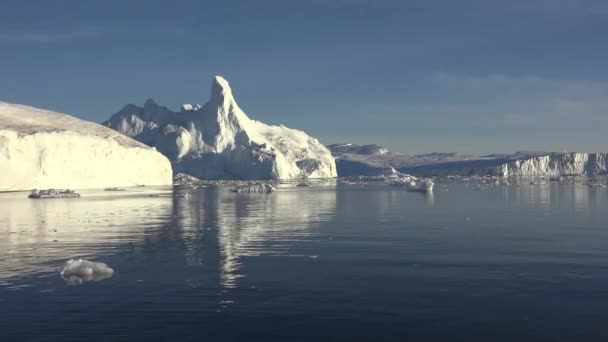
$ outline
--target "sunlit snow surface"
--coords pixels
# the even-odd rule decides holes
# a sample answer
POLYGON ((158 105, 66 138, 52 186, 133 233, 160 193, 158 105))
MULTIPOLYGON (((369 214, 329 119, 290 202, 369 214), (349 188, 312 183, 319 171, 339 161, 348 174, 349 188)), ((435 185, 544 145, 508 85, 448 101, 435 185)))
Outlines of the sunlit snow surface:
POLYGON ((169 160, 158 152, 109 128, 64 114, 27 106, 8 103, 0 101, 0 191, 7 191, 58 188, 67 189, 97 188, 110 186, 161 185, 171 185, 172 171, 169 160))
POLYGON ((316 139, 299 130, 288 128, 282 125, 269 125, 252 119, 238 106, 229 83, 222 76, 216 76, 212 82, 210 100, 203 106, 185 106, 181 112, 175 112, 148 99, 142 107, 127 105, 103 124, 137 140, 154 147, 172 160, 175 172, 184 173, 206 179, 244 179, 248 180, 271 179, 295 179, 303 173, 312 178, 336 177, 335 162, 329 150, 316 139))

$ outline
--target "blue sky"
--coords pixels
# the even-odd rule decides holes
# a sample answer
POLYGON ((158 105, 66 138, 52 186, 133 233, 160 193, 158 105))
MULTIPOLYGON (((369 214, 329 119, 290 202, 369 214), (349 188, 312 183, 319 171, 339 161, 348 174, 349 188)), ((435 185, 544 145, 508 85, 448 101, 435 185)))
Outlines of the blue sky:
POLYGON ((206 102, 212 75, 221 74, 230 81, 238 103, 251 117, 262 121, 302 129, 326 142, 380 143, 398 151, 416 153, 439 151, 482 153, 530 150, 608 151, 605 135, 608 119, 608 0, 485 0, 365 1, 361 0, 251 1, 33 1, 3 0, 0 7, 0 100, 53 109, 100 123, 127 103, 142 104, 148 97, 172 108, 188 102, 206 102))

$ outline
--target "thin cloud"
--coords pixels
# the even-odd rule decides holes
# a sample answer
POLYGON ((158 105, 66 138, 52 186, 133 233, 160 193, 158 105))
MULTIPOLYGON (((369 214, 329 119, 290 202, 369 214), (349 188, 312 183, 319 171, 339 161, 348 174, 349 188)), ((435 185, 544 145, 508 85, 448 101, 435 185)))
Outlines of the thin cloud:
POLYGON ((100 37, 104 31, 100 28, 93 27, 79 28, 67 31, 55 32, 13 31, 0 32, 0 42, 20 42, 43 43, 47 44, 56 43, 60 43, 94 39, 100 37))

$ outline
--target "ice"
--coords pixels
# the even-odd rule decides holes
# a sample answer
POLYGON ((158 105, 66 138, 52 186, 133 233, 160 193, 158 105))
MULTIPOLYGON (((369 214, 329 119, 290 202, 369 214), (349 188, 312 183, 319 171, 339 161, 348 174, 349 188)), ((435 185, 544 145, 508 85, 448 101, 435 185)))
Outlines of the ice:
POLYGON ((192 111, 201 109, 203 107, 199 104, 193 104, 195 105, 189 104, 183 104, 181 108, 182 111, 192 111))
POLYGON ((101 188, 109 186, 133 186, 137 184, 156 185, 170 185, 172 176, 171 164, 166 157, 149 147, 104 126, 78 119, 68 115, 27 106, 0 102, 0 191, 30 190, 36 188, 101 188))
POLYGON ((103 124, 157 149, 171 159, 176 173, 184 173, 201 179, 235 179, 250 180, 273 179, 296 179, 303 171, 311 178, 337 177, 336 168, 334 159, 329 150, 316 139, 301 131, 281 126, 271 126, 249 118, 245 112, 241 110, 233 96, 232 89, 226 80, 220 76, 216 76, 212 83, 210 100, 203 107, 189 106, 183 107, 182 112, 174 112, 149 100, 141 107, 127 105, 103 124))
POLYGON ((90 281, 99 281, 111 277, 114 271, 106 263, 94 262, 84 259, 69 259, 64 265, 60 273, 61 277, 70 285, 78 285, 90 281))
POLYGON ((230 189, 231 192, 240 193, 270 193, 276 191, 276 190, 271 184, 258 182, 248 182, 250 183, 242 184, 238 185, 230 189))
POLYGON ((110 192, 125 191, 125 189, 124 188, 114 187, 108 187, 103 189, 105 190, 103 191, 110 192))
POLYGON ((432 191, 434 187, 434 183, 431 179, 421 178, 417 178, 409 175, 405 175, 404 177, 394 180, 391 184, 395 186, 399 186, 404 188, 409 191, 432 191))
POLYGON ((46 190, 41 190, 33 189, 28 198, 38 199, 45 198, 75 198, 80 197, 80 194, 74 191, 69 189, 63 190, 50 189, 46 190))
POLYGON ((388 176, 391 172, 412 174, 417 176, 450 175, 473 176, 471 175, 483 176, 488 175, 500 177, 544 177, 577 176, 602 175, 608 173, 608 158, 606 153, 526 152, 518 152, 511 154, 495 154, 483 156, 460 155, 455 153, 435 153, 412 155, 391 152, 376 145, 333 144, 328 146, 336 158, 337 171, 339 177, 375 176, 388 176))

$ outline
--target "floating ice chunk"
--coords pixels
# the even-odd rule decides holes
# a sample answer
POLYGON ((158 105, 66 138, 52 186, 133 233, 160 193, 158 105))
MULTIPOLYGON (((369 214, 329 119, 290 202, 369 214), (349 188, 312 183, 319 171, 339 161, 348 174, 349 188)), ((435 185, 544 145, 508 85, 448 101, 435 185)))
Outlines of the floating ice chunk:
POLYGON ((49 189, 47 190, 40 190, 34 189, 27 198, 32 198, 36 199, 43 198, 67 198, 80 197, 80 195, 73 190, 68 189, 64 190, 49 189))
POLYGON ((253 182, 248 182, 250 183, 239 185, 230 189, 231 192, 240 193, 270 193, 276 191, 276 190, 272 185, 267 183, 253 182))
POLYGON ((434 186, 434 182, 433 182, 429 179, 421 179, 419 180, 413 180, 408 183, 405 184, 407 190, 412 191, 432 191, 434 186))
POLYGON ((60 273, 61 277, 70 285, 79 285, 84 282, 93 281, 98 281, 112 277, 114 271, 106 263, 94 262, 84 259, 69 259, 64 265, 60 273))
POLYGON ((434 182, 432 180, 428 179, 417 178, 412 176, 407 176, 403 178, 393 182, 392 184, 396 186, 400 186, 404 187, 407 191, 432 191, 434 186, 434 182))

